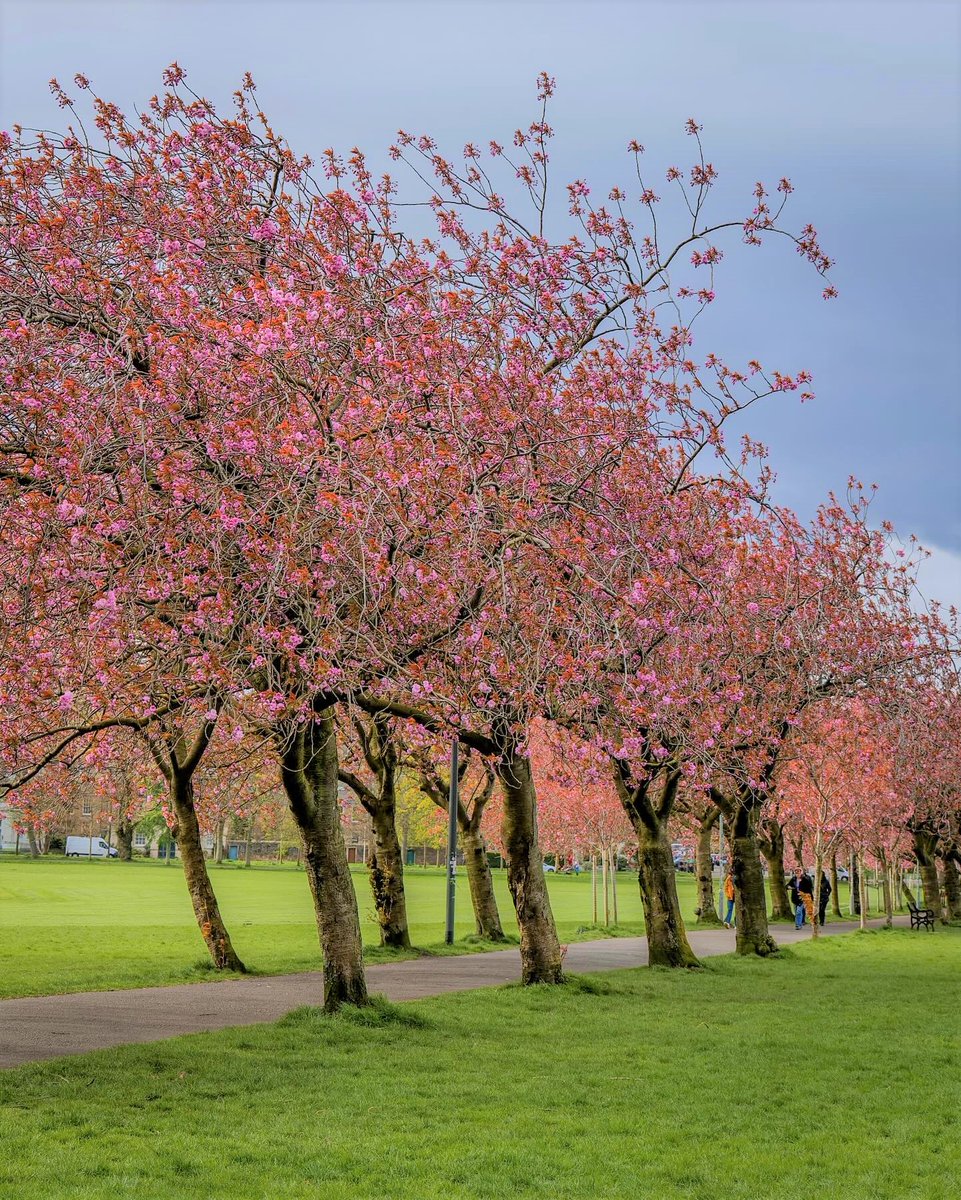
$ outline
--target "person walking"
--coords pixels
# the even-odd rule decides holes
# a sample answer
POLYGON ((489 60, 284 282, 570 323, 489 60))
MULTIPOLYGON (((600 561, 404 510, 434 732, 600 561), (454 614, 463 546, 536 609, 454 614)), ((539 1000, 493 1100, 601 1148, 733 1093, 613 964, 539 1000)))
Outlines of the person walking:
POLYGON ((818 925, 821 927, 825 926, 827 905, 832 893, 832 887, 826 874, 823 870, 822 872, 818 895, 818 902, 819 906, 818 917, 818 925))
POLYGON ((804 874, 799 866, 795 871, 789 883, 790 898, 795 912, 795 929, 800 929, 805 921, 806 911, 800 887, 804 874))
POLYGON ((804 910, 805 920, 801 924, 814 923, 815 915, 814 887, 812 877, 805 872, 802 873, 798 888, 804 910))
POLYGON ((732 875, 728 870, 725 881, 724 889, 727 902, 726 914, 724 920, 724 926, 729 929, 734 927, 735 901, 735 890, 732 875))

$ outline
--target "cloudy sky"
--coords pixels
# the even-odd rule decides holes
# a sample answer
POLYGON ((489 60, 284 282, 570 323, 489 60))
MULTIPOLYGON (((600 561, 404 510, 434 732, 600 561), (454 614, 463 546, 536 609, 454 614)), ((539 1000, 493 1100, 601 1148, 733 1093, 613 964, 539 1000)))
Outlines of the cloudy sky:
POLYGON ((721 173, 717 204, 738 210, 755 179, 792 178, 794 218, 814 223, 837 264, 838 301, 823 303, 818 278, 784 247, 753 251, 731 244, 710 321, 699 328, 698 346, 736 362, 755 357, 783 369, 814 372, 817 400, 801 406, 792 395, 751 413, 750 433, 768 443, 778 476, 777 498, 807 516, 830 489, 844 490, 849 475, 880 486, 872 511, 933 548, 923 579, 929 595, 961 604, 961 463, 959 162, 961 158, 961 4, 921 2, 745 3, 545 2, 325 2, 321 0, 153 0, 0 0, 0 125, 56 126, 61 116, 49 97, 46 81, 85 72, 102 95, 130 109, 159 89, 162 67, 177 59, 195 90, 224 103, 247 69, 255 75, 261 104, 298 152, 361 146, 378 167, 397 128, 432 133, 453 152, 467 141, 508 140, 513 129, 533 118, 534 77, 543 69, 556 77, 554 179, 585 177, 601 192, 630 179, 624 146, 634 136, 645 144, 651 172, 686 162, 691 151, 682 124, 691 115, 703 124, 707 154, 721 173))

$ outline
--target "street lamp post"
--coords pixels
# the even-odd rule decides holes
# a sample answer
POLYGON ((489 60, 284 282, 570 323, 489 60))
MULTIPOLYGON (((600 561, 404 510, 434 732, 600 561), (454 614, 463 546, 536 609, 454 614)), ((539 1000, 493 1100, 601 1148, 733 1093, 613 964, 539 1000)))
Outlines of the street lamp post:
POLYGON ((455 894, 456 880, 457 830, 458 790, 458 741, 455 737, 452 745, 450 769, 449 804, 448 853, 445 944, 452 945, 454 941, 455 894))

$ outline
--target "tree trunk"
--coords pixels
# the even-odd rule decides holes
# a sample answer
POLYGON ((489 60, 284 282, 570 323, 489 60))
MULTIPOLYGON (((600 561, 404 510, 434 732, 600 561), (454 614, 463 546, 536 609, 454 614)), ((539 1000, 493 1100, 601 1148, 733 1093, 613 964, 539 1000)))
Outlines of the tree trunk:
POLYGON ((117 839, 118 857, 121 861, 132 861, 134 829, 133 823, 127 818, 123 817, 118 820, 116 832, 117 839))
POLYGON ((380 796, 378 803, 368 810, 372 820, 374 836, 374 847, 369 859, 369 875, 380 932, 382 945, 395 948, 411 948, 403 876, 403 856, 396 829, 394 801, 392 797, 380 796))
POLYGON ((676 886, 676 877, 667 822, 637 820, 634 825, 638 841, 639 883, 644 912, 650 965, 676 968, 700 966, 699 962, 689 943, 681 916, 676 886))
POLYGON ((695 864, 697 880, 697 926, 720 926, 722 922, 715 906, 713 882, 712 837, 721 810, 715 807, 699 823, 695 851, 695 864))
POLYGON ((254 819, 252 815, 248 819, 246 832, 244 862, 245 868, 250 868, 251 864, 252 842, 252 838, 254 819))
POLYGON ((851 916, 860 916, 861 911, 860 890, 860 882, 857 856, 853 852, 850 858, 849 875, 850 900, 849 907, 851 916))
POLYGON ((867 880, 864 865, 863 856, 858 856, 859 878, 859 895, 860 899, 859 910, 859 926, 861 930, 865 930, 867 926, 868 900, 867 891, 867 880))
POLYGON ((484 837, 479 829, 474 829, 469 822, 461 831, 461 837, 477 935, 492 942, 504 942, 506 938, 500 921, 484 837))
MULTIPOLYGON (((611 889, 612 899, 613 921, 615 928, 618 924, 617 879, 617 850, 615 846, 611 851, 611 889)), ((673 866, 673 859, 671 859, 671 870, 672 880, 674 875, 673 866)))
POLYGON ((522 980, 525 985, 539 983, 559 983, 563 981, 561 951, 548 895, 542 859, 536 835, 536 796, 529 759, 520 753, 512 739, 504 740, 502 752, 496 764, 496 771, 503 795, 503 823, 502 840, 508 861, 508 881, 518 920, 521 944, 522 980))
POLYGON ((176 821, 173 835, 179 848, 186 882, 197 922, 216 968, 245 972, 246 968, 234 950, 228 933, 219 911, 219 906, 209 878, 194 801, 192 779, 180 771, 174 770, 168 780, 170 798, 176 821))
POLYGON ((948 852, 942 858, 942 883, 946 906, 946 920, 951 921, 961 921, 961 875, 952 853, 948 852))
POLYGON ((216 865, 222 864, 223 859, 224 824, 223 820, 219 820, 215 823, 214 834, 213 858, 216 865))
POLYGON ((883 906, 886 917, 885 928, 891 928, 893 924, 893 897, 890 866, 883 851, 879 846, 876 850, 876 856, 881 866, 881 874, 883 901, 883 906))
POLYGON ((785 845, 783 827, 776 820, 768 819, 761 822, 758 840, 759 848, 768 866, 768 880, 771 899, 771 920, 793 920, 794 914, 785 880, 784 849, 785 845))
POLYGON ((326 708, 317 713, 315 722, 278 735, 282 782, 303 842, 306 870, 312 894, 324 964, 324 1009, 330 1013, 345 1004, 361 1006, 368 1003, 356 896, 350 874, 340 816, 336 732, 333 709, 326 708))
POLYGON ((934 911, 937 916, 942 917, 942 908, 940 894, 940 883, 938 875, 936 860, 920 864, 921 883, 924 900, 924 905, 934 911))
POLYGON ((397 831, 397 803, 396 788, 400 767, 397 750, 388 719, 380 715, 366 724, 356 719, 355 725, 361 750, 375 781, 370 787, 351 771, 339 771, 339 779, 352 789, 372 822, 373 844, 365 855, 382 945, 393 948, 410 948, 410 940, 404 886, 404 857, 397 831))
MULTIPOLYGON (((820 930, 820 911, 822 878, 824 862, 822 853, 816 848, 815 855, 815 863, 812 883, 814 890, 814 914, 812 922, 812 940, 817 940, 820 930)), ((820 836, 816 840, 816 846, 820 846, 820 836)))
POLYGON ((831 902, 833 914, 840 918, 843 915, 839 900, 837 858, 836 852, 831 856, 831 871, 830 880, 832 889, 831 902))
POLYGON ((942 909, 936 857, 938 842, 936 834, 924 828, 915 828, 911 830, 915 854, 919 867, 925 907, 932 909, 937 916, 942 917, 942 909))
POLYGON ((30 857, 35 859, 40 857, 40 852, 34 827, 31 825, 27 825, 27 832, 30 857))
POLYGON ((736 935, 736 950, 741 955, 753 954, 764 957, 777 953, 778 947, 769 933, 763 875, 752 810, 744 804, 739 804, 734 812, 732 844, 732 877, 735 889, 736 935))

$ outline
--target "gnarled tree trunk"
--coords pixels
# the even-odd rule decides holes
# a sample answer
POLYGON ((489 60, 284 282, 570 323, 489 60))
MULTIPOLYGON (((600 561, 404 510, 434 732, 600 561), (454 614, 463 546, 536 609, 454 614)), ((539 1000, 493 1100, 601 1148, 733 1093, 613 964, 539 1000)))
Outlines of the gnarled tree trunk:
POLYGON ((500 754, 494 768, 503 793, 503 817, 502 840, 508 861, 508 882, 517 915, 521 942, 522 980, 524 984, 563 982, 561 951, 548 894, 536 830, 536 795, 529 759, 518 748, 512 736, 501 731, 499 741, 500 754))
POLYGON ((831 868, 830 879, 832 891, 831 900, 832 912, 839 918, 843 916, 840 904, 838 885, 837 855, 834 853, 831 858, 831 868))
POLYGON ((174 765, 168 778, 169 795, 176 822, 172 832, 179 850, 189 894, 197 922, 212 959, 217 968, 244 972, 246 968, 234 949, 219 910, 219 906, 209 878, 193 796, 192 771, 188 772, 174 765))
POLYGON ((276 732, 283 785, 303 842, 307 875, 313 899, 324 963, 324 1008, 330 1013, 345 1004, 361 1006, 368 1003, 357 903, 348 865, 338 797, 338 753, 333 708, 319 707, 312 722, 276 732))
POLYGON ((659 827, 639 820, 634 826, 638 841, 639 883, 645 918, 645 924, 650 966, 696 967, 700 964, 690 945, 680 912, 670 840, 666 822, 659 827))
POLYGON ((713 805, 699 821, 695 852, 695 865, 697 881, 698 912, 697 921, 698 926, 720 926, 722 922, 715 905, 713 870, 712 845, 713 832, 720 815, 720 809, 713 805))
POLYGON ((946 917, 948 921, 961 921, 961 876, 956 858, 957 847, 952 846, 942 856, 941 861, 942 865, 941 876, 946 908, 946 917))
POLYGON ((860 875, 857 855, 852 853, 850 860, 849 873, 850 899, 850 916, 860 916, 861 910, 860 875))
POLYGON ((392 790, 390 798, 381 796, 380 801, 370 809, 374 835, 374 847, 369 862, 369 876, 383 945, 396 948, 409 948, 411 944, 409 931, 403 873, 403 856, 396 828, 396 811, 392 790))
POLYGON ((208 874, 196 810, 193 783, 194 774, 209 745, 217 720, 204 720, 191 744, 185 727, 190 715, 186 705, 168 721, 161 724, 162 738, 141 730, 141 735, 166 781, 174 825, 170 832, 173 841, 167 846, 166 865, 170 865, 174 841, 179 850, 186 883, 199 929, 216 968, 244 972, 246 967, 233 948, 208 874))
MULTIPOLYGON (((461 788, 458 795, 457 816, 458 828, 464 855, 477 935, 493 942, 506 941, 499 915, 482 827, 483 815, 494 788, 495 776, 488 766, 484 767, 484 782, 470 797, 464 798, 463 789, 469 763, 466 755, 461 760, 459 773, 461 788)), ((450 782, 426 762, 421 762, 419 769, 422 788, 443 812, 448 812, 450 782)))
POLYGON ((461 826, 462 843, 477 935, 492 942, 502 942, 506 939, 500 920, 487 853, 486 843, 479 827, 475 829, 469 819, 467 827, 461 826))
POLYGON ((744 802, 738 804, 733 813, 732 860, 732 877, 735 889, 736 933, 736 949, 739 954, 765 957, 777 953, 778 947, 769 932, 763 874, 759 849, 755 831, 755 810, 744 802))
POLYGON ((936 832, 922 826, 913 826, 911 830, 914 851, 919 867, 925 907, 931 909, 938 917, 943 917, 937 866, 938 836, 936 832))
POLYGON ((133 822, 122 816, 117 823, 116 831, 118 855, 120 861, 131 861, 133 856, 133 845, 134 829, 133 822))
POLYGON ((352 788, 373 823, 374 844, 367 862, 369 876, 382 945, 394 948, 410 948, 410 941, 404 884, 404 861, 396 825, 397 783, 400 771, 400 762, 389 716, 378 714, 367 720, 355 717, 354 726, 363 756, 375 780, 373 786, 369 786, 353 772, 339 768, 339 779, 352 788))
POLYGON ((785 841, 783 827, 778 821, 772 818, 763 818, 759 825, 758 834, 759 848, 767 864, 768 870, 768 882, 771 898, 771 920, 794 920, 794 915, 785 880, 784 851, 785 841))
POLYGON ((663 777, 659 797, 652 795, 653 776, 645 770, 639 780, 632 777, 629 765, 623 759, 614 759, 614 777, 619 797, 636 833, 638 841, 639 885, 645 917, 645 927, 650 965, 678 968, 696 967, 700 965, 689 943, 680 910, 668 825, 680 779, 680 771, 675 768, 658 771, 663 777))

